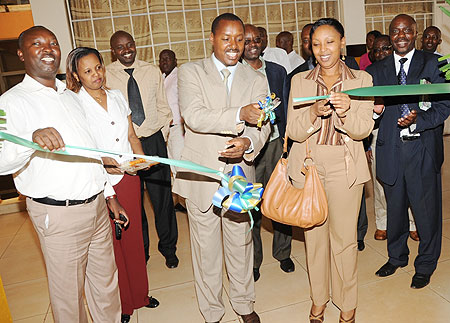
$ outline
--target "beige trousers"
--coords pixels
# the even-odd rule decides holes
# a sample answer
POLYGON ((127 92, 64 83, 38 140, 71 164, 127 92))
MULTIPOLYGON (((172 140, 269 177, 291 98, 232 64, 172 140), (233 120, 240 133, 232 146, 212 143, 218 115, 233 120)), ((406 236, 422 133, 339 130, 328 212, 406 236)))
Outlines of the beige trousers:
MULTIPOLYGON (((249 222, 238 222, 228 219, 226 214, 220 217, 221 211, 212 207, 206 212, 202 212, 187 198, 186 203, 188 213, 193 267, 196 293, 200 310, 206 322, 213 322, 220 321, 225 312, 224 304, 222 298, 223 258, 224 258, 229 281, 229 296, 233 309, 240 315, 250 314, 253 310, 253 306, 255 299, 253 275, 253 246, 249 222)), ((246 214, 239 214, 238 218, 245 218, 246 214)))
MULTIPOLYGON (((331 293, 333 303, 342 311, 349 311, 355 309, 357 305, 357 223, 362 194, 363 184, 354 185, 349 189, 347 180, 343 146, 330 146, 317 146, 314 160, 320 177, 327 195, 328 207, 328 218, 324 224, 305 230, 305 236, 307 263, 310 286, 311 297, 314 304, 320 306, 328 302, 330 298, 330 277, 331 279, 331 293)), ((303 187, 304 183, 294 182, 295 187, 303 187)))
POLYGON ((117 269, 114 259, 111 230, 106 204, 101 193, 98 198, 89 204, 64 207, 66 206, 52 206, 39 203, 27 198, 27 209, 32 222, 39 237, 42 251, 44 256, 47 270, 50 299, 55 323, 88 323, 83 297, 83 289, 84 289, 88 306, 94 323, 111 323, 120 322, 121 314, 121 308, 119 295, 117 269))
MULTIPOLYGON (((376 223, 376 228, 380 230, 387 230, 387 208, 386 199, 383 187, 380 181, 376 177, 376 143, 378 132, 378 128, 372 131, 373 137, 371 145, 372 154, 373 158, 371 164, 372 180, 374 188, 374 207, 376 223)), ((409 221, 410 227, 410 231, 416 231, 415 221, 412 213, 411 208, 408 208, 409 221)))

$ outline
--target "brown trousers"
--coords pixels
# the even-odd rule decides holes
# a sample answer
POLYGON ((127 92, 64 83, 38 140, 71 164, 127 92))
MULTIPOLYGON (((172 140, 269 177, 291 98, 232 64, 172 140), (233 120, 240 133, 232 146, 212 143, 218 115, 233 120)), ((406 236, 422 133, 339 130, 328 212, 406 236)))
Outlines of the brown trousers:
MULTIPOLYGON (((331 293, 333 303, 342 311, 349 311, 355 309, 357 305, 357 223, 362 194, 363 184, 355 185, 348 187, 344 157, 344 146, 316 146, 316 155, 314 159, 320 177, 327 195, 328 205, 328 220, 322 225, 305 230, 306 254, 312 301, 315 305, 320 306, 328 302, 330 298, 330 276, 331 278, 331 293)), ((295 187, 303 187, 304 183, 294 182, 295 187)))
POLYGON ((42 251, 44 256, 47 270, 50 299, 55 323, 88 323, 83 297, 83 289, 84 289, 89 310, 95 323, 105 323, 120 322, 121 314, 121 308, 119 295, 117 269, 114 259, 111 230, 106 204, 101 193, 93 202, 82 205, 68 206, 52 206, 39 203, 27 198, 27 209, 32 222, 39 237, 42 251))
MULTIPOLYGON (((216 209, 218 214, 214 213, 212 207, 206 212, 202 212, 189 200, 185 200, 188 212, 191 244, 192 260, 197 298, 200 310, 206 322, 217 322, 223 317, 225 310, 222 298, 223 258, 225 259, 225 264, 229 280, 229 296, 233 309, 240 315, 251 314, 255 298, 253 275, 253 246, 249 223, 230 220, 226 215, 220 217, 221 211, 216 209)), ((233 214, 239 218, 244 218, 246 214, 233 214)))

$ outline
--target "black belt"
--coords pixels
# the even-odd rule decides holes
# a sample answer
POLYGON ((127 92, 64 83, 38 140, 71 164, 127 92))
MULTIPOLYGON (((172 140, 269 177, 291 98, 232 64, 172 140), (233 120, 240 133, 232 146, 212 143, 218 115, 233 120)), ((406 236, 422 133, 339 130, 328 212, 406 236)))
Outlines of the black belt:
POLYGON ((420 138, 420 136, 409 136, 403 135, 405 136, 401 136, 400 138, 402 142, 411 141, 412 141, 416 140, 420 138))
POLYGON ((43 204, 51 205, 56 206, 70 206, 83 204, 87 204, 93 202, 101 192, 100 192, 84 200, 55 200, 51 198, 47 197, 41 198, 30 198, 34 201, 43 204))

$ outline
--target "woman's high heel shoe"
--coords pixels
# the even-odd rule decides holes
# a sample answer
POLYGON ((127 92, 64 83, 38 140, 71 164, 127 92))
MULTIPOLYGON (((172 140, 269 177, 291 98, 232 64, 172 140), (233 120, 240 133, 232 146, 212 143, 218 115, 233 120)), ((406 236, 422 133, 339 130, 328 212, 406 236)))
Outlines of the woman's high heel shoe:
POLYGON ((324 321, 324 313, 326 308, 325 306, 320 314, 314 315, 312 312, 312 307, 309 316, 310 323, 323 323, 324 321))
POLYGON ((355 321, 356 309, 353 313, 352 317, 351 318, 346 320, 342 318, 342 313, 339 318, 339 323, 355 323, 355 321))

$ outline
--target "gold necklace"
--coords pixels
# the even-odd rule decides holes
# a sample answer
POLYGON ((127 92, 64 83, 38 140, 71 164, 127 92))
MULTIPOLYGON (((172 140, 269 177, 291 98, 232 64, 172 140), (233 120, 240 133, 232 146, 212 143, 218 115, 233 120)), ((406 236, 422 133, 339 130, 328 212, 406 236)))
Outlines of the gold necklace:
MULTIPOLYGON (((101 97, 97 97, 93 96, 93 97, 97 102, 102 103, 103 101, 101 97)), ((104 93, 104 91, 103 89, 101 93, 104 93)))

